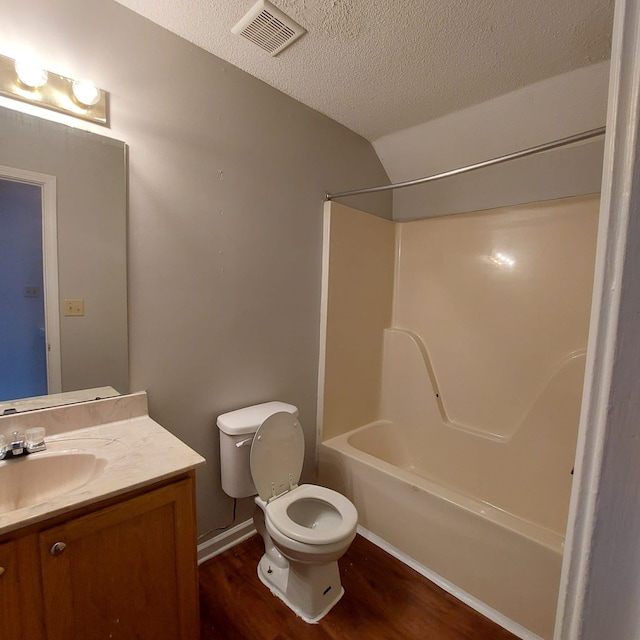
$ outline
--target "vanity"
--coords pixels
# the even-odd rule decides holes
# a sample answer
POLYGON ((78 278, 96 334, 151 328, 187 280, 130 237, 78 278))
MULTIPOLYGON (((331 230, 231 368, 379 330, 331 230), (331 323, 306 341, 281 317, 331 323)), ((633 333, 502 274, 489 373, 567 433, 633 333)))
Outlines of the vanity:
POLYGON ((196 640, 199 636, 194 471, 205 460, 149 417, 145 392, 0 417, 0 432, 9 442, 14 432, 23 433, 34 427, 46 428, 46 450, 0 462, 0 639, 69 640, 151 638, 155 640, 196 640))
POLYGON ((31 429, 44 426, 46 450, 0 460, 0 640, 73 640, 110 639, 196 640, 199 636, 194 469, 205 460, 149 418, 146 393, 118 395, 129 388, 127 305, 127 150, 124 142, 53 122, 1 107, 0 199, 9 216, 4 216, 2 231, 17 254, 3 256, 9 267, 0 269, 0 279, 11 296, 3 299, 4 362, 12 363, 0 370, 0 449, 19 444, 31 429), (15 195, 38 188, 37 211, 15 195), (13 399, 48 394, 19 401, 18 414, 13 399))

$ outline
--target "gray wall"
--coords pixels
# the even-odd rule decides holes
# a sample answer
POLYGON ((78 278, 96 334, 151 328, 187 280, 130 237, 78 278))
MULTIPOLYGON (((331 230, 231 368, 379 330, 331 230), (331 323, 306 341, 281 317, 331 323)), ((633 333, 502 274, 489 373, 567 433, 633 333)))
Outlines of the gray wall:
MULTIPOLYGON (((0 39, 8 55, 25 46, 41 56, 53 71, 72 77, 89 77, 110 93, 112 135, 128 142, 130 154, 129 229, 129 313, 131 389, 148 389, 152 416, 208 458, 208 465, 198 473, 198 505, 201 534, 230 523, 232 502, 220 491, 216 416, 223 411, 277 398, 298 405, 308 445, 306 477, 312 477, 317 383, 323 194, 327 191, 388 181, 372 146, 356 134, 109 0, 5 0, 0 11, 0 39)), ((389 194, 350 203, 388 218, 392 214, 389 194)), ((246 518, 254 508, 247 499, 239 506, 238 521, 246 518)))

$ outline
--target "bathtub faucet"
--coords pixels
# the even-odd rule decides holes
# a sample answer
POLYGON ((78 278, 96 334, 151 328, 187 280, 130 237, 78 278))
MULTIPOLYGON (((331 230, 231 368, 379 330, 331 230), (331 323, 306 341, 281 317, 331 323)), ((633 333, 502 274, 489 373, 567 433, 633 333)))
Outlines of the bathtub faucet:
POLYGON ((0 460, 8 457, 19 456, 47 449, 44 439, 45 432, 43 428, 38 427, 36 428, 28 429, 25 434, 21 434, 17 431, 13 432, 9 442, 6 445, 4 436, 0 435, 0 460))

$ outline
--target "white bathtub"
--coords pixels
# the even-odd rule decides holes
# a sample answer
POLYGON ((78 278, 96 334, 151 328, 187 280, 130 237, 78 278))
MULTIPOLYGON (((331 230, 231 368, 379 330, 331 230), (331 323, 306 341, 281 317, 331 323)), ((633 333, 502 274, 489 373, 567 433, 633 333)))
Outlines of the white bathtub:
POLYGON ((321 483, 347 495, 358 508, 360 525, 418 563, 510 620, 543 638, 552 638, 560 575, 563 535, 482 501, 472 495, 473 487, 463 490, 450 486, 419 465, 420 458, 395 435, 393 423, 379 420, 319 444, 319 473, 321 483))
POLYGON ((336 203, 325 204, 318 424, 318 476, 321 482, 347 495, 357 506, 362 527, 446 582, 445 586, 485 611, 490 607, 511 628, 526 636, 526 629, 544 638, 552 638, 582 396, 598 218, 598 194, 408 222, 390 222, 336 203), (507 269, 493 259, 503 250, 516 257, 507 269))

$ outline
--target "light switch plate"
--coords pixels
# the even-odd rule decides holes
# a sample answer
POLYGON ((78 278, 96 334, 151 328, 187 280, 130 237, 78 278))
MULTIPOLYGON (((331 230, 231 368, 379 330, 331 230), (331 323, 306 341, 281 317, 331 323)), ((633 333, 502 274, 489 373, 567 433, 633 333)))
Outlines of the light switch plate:
POLYGON ((84 316, 84 299, 64 299, 64 317, 73 317, 84 316))

